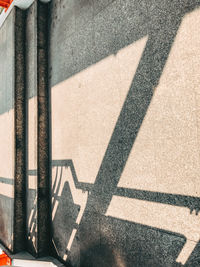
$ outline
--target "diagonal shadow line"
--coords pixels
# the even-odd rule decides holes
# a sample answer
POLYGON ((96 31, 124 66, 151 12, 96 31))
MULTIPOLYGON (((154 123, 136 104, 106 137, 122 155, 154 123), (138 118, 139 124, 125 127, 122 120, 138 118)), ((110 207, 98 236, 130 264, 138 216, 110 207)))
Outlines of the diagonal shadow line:
MULTIPOLYGON (((92 211, 92 210, 100 212, 101 214, 105 214, 118 183, 134 143, 152 99, 154 90, 158 84, 175 38, 183 17, 186 11, 183 9, 181 13, 172 21, 163 26, 159 33, 153 30, 149 32, 148 40, 128 93, 118 119, 99 170, 97 175, 93 189, 89 197, 86 209, 92 211), (169 31, 166 29, 171 29, 173 27, 173 31, 169 31)), ((196 2, 191 6, 190 11, 198 6, 196 2)))
POLYGON ((131 198, 148 201, 153 202, 161 203, 170 205, 189 208, 191 213, 194 209, 196 211, 196 215, 197 215, 200 209, 200 199, 197 197, 178 195, 180 194, 172 194, 157 192, 148 191, 144 190, 133 189, 125 188, 117 188, 115 194, 116 195, 118 196, 131 198))
POLYGON ((151 35, 149 37, 144 51, 131 86, 125 101, 106 151, 101 165, 92 191, 88 201, 87 209, 93 209, 103 214, 105 214, 118 183, 128 158, 149 106, 153 96, 153 92, 158 83, 167 59, 177 31, 179 27, 181 20, 177 20, 176 29, 170 36, 165 34, 163 29, 165 39, 159 40, 158 37, 151 35), (159 63, 159 66, 156 66, 158 63, 152 55, 152 49, 156 41, 157 45, 157 49, 160 50, 162 60, 159 63), (156 67, 157 71, 153 77, 149 65, 156 67), (164 48, 162 41, 166 41, 166 45, 164 48))

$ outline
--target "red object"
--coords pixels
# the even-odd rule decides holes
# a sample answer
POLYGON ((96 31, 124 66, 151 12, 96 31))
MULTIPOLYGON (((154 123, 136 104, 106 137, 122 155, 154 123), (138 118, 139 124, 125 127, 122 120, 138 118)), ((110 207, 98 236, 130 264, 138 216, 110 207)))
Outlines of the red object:
POLYGON ((0 6, 6 9, 7 10, 13 1, 14 0, 0 0, 0 6))
POLYGON ((11 266, 11 260, 8 256, 8 255, 3 252, 0 256, 0 266, 6 265, 11 266))

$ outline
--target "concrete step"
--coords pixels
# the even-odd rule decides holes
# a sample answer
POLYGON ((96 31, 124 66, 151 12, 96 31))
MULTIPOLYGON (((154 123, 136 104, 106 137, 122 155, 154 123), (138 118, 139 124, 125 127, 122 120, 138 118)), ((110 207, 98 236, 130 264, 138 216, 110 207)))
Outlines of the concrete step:
POLYGON ((0 124, 1 128, 0 137, 0 158, 2 166, 0 170, 0 242, 13 253, 21 251, 25 249, 36 256, 48 255, 50 246, 50 215, 49 208, 50 204, 49 189, 49 157, 48 94, 48 25, 49 11, 48 4, 41 1, 33 1, 32 5, 26 10, 21 9, 13 5, 9 9, 7 14, 0 28, 0 86, 0 124))
POLYGON ((35 255, 43 255, 48 254, 48 246, 50 234, 49 231, 50 227, 49 223, 50 219, 49 207, 50 203, 49 194, 49 169, 48 165, 49 161, 48 145, 49 141, 48 118, 48 47, 48 5, 45 4, 39 1, 35 1, 27 11, 26 26, 26 58, 27 104, 27 118, 28 122, 27 127, 27 193, 26 207, 27 205, 26 232, 29 252, 35 255))
POLYGON ((25 43, 25 12, 17 8, 13 8, 0 29, 0 85, 1 83, 0 92, 1 96, 0 101, 0 123, 1 127, 0 138, 0 161, 1 159, 0 180, 0 239, 4 245, 12 251, 22 249, 24 241, 25 215, 25 181, 26 177, 25 160, 25 117, 22 115, 25 114, 25 55, 24 51, 25 43))

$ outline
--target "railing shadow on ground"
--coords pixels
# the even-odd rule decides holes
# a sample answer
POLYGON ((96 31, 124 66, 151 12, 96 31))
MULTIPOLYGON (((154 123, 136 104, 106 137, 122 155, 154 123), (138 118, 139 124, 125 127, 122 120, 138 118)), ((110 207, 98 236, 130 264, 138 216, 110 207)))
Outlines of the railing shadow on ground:
MULTIPOLYGON (((186 244, 187 239, 184 235, 184 231, 181 224, 184 224, 186 219, 191 217, 190 213, 194 210, 197 215, 199 211, 200 199, 196 197, 184 196, 139 190, 120 188, 115 189, 114 196, 119 196, 124 198, 126 203, 131 199, 136 199, 142 202, 149 203, 161 203, 168 207, 169 211, 174 212, 174 205, 178 213, 184 214, 180 220, 177 220, 177 214, 173 214, 169 219, 169 213, 163 214, 158 208, 156 212, 161 214, 160 218, 161 224, 158 219, 154 225, 158 224, 158 228, 150 226, 148 218, 141 223, 135 223, 133 219, 138 217, 135 213, 139 209, 132 207, 133 221, 126 220, 126 216, 121 220, 116 216, 110 216, 106 214, 99 215, 96 213, 91 212, 84 214, 87 208, 86 202, 89 203, 93 185, 85 183, 78 182, 75 169, 72 160, 53 160, 52 167, 55 171, 54 182, 52 186, 52 206, 54 227, 59 228, 62 236, 55 234, 54 237, 55 247, 61 242, 65 240, 66 247, 64 251, 57 251, 58 255, 63 256, 67 259, 71 255, 70 251, 74 243, 79 243, 81 227, 81 220, 85 214, 86 220, 84 223, 84 229, 87 225, 90 234, 101 235, 101 245, 93 243, 89 246, 87 253, 86 261, 84 264, 84 257, 81 261, 81 266, 87 266, 89 263, 88 258, 95 261, 94 254, 100 262, 105 254, 108 259, 103 263, 112 266, 121 266, 117 261, 124 261, 124 266, 128 266, 134 263, 134 266, 156 266, 166 266, 162 264, 173 264, 169 266, 181 266, 176 260, 186 244), (130 252, 126 254, 123 249, 129 247, 130 252), (149 253, 148 257, 142 253, 149 253), (64 217, 67 221, 64 224, 64 217), (169 262, 166 261, 169 256, 169 262), (180 210, 183 206, 184 210, 180 210), (178 227, 174 225, 178 223, 178 227), (173 232, 173 224, 175 229, 173 232), (185 207, 187 211, 185 214, 185 207), (172 221, 170 224, 168 220, 172 221)), ((199 245, 197 240, 192 249, 190 247, 185 249, 186 253, 186 261, 188 260, 189 264, 194 260, 193 257, 199 245)), ((151 210, 145 210, 149 218, 154 216, 155 211, 151 210)), ((120 214, 120 201, 118 211, 120 214)), ((126 205, 122 208, 126 211, 126 205)), ((187 264, 183 266, 191 266, 187 264)))
MULTIPOLYGON (((186 243, 186 238, 183 233, 163 228, 159 224, 158 228, 144 223, 134 222, 106 215, 114 196, 122 197, 128 200, 133 199, 145 201, 145 205, 161 203, 169 208, 175 206, 178 210, 184 208, 188 209, 188 218, 194 209, 198 216, 200 202, 198 197, 186 196, 122 188, 116 188, 123 171, 153 96, 154 91, 158 84, 182 19, 184 15, 199 6, 198 0, 191 3, 185 1, 181 5, 180 1, 172 1, 179 12, 171 20, 165 21, 166 17, 162 13, 154 18, 162 26, 159 31, 152 28, 141 33, 142 37, 148 32, 148 40, 122 109, 113 132, 96 178, 94 185, 79 183, 72 160, 52 160, 52 168, 57 169, 52 182, 53 190, 52 197, 53 225, 53 237, 59 257, 70 262, 75 266, 152 266, 177 266, 182 265, 176 261, 186 243), (64 168, 69 168, 72 176, 69 181, 63 178, 64 168), (72 189, 79 195, 83 196, 78 200, 74 201, 72 189), (87 199, 82 208, 80 203, 83 199, 87 199), (67 225, 62 223, 67 220, 67 225)), ((195 255, 198 245, 184 258, 184 266, 198 266, 199 262, 198 255, 195 255)), ((172 13, 172 4, 168 11, 172 13)), ((151 212, 147 212, 150 219, 151 212)), ((176 214, 173 218, 176 222, 176 214)))

